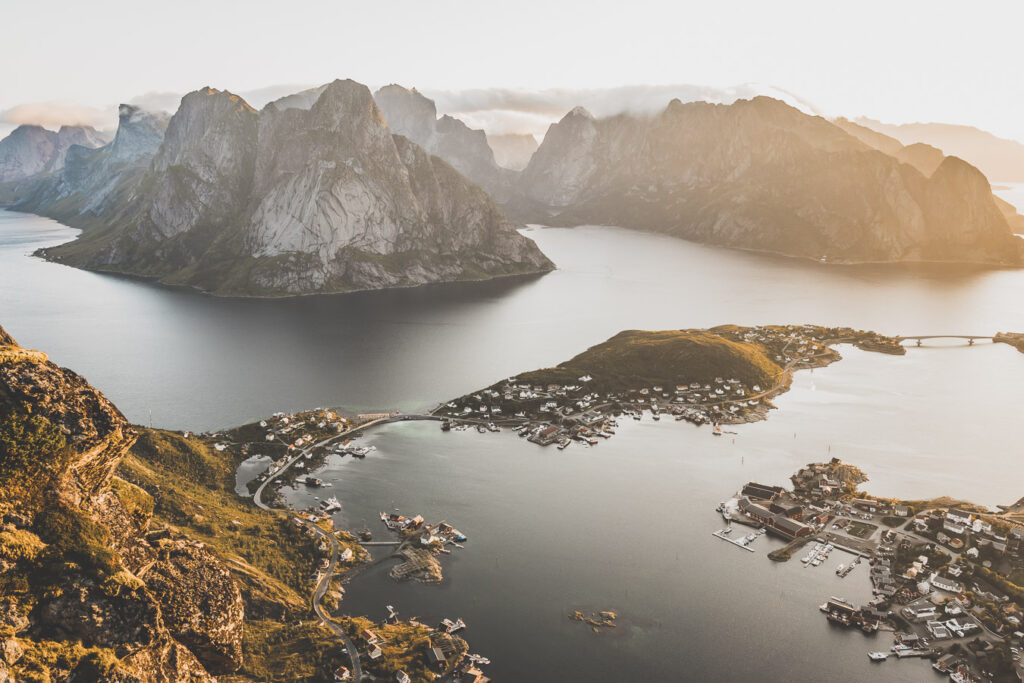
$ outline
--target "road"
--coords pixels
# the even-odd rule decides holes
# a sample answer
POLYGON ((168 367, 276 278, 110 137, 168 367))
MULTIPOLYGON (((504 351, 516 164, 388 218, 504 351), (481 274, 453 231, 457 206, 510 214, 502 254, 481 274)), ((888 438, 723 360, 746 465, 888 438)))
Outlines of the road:
MULTIPOLYGON (((300 451, 275 472, 266 478, 254 494, 254 502, 261 509, 272 512, 287 514, 323 539, 328 541, 331 549, 329 563, 327 568, 314 590, 312 598, 312 606, 315 614, 342 642, 350 660, 352 680, 356 683, 360 683, 363 677, 358 650, 339 624, 334 621, 321 603, 327 591, 336 567, 340 544, 335 536, 326 532, 316 525, 293 513, 270 508, 262 500, 263 491, 273 480, 314 449, 326 445, 331 442, 380 423, 396 421, 396 418, 380 418, 322 440, 300 451)), ((404 419, 421 419, 417 416, 400 416, 404 419)))

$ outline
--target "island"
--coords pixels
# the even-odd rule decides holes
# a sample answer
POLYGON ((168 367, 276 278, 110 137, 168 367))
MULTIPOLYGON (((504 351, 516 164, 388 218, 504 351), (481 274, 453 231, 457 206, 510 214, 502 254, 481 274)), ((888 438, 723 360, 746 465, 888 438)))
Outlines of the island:
POLYGON ((869 351, 899 355, 907 353, 898 338, 846 328, 805 325, 773 325, 749 327, 727 325, 706 329, 659 331, 624 331, 555 367, 526 372, 443 404, 433 414, 446 418, 441 428, 474 426, 481 431, 511 424, 520 435, 542 446, 556 444, 563 449, 574 441, 594 445, 613 434, 617 418, 640 420, 645 413, 658 420, 664 415, 699 425, 712 424, 713 434, 721 434, 721 425, 763 420, 773 406, 770 400, 789 389, 794 371, 823 367, 842 358, 834 346, 845 343, 869 351))

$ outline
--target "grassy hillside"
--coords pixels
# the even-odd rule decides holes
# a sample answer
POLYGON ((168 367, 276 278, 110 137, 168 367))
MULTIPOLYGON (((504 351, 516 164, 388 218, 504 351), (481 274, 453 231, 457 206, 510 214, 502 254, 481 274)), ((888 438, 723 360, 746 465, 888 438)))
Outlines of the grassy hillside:
POLYGON ((168 524, 172 535, 182 534, 203 542, 228 564, 241 588, 245 604, 244 663, 241 671, 224 680, 234 681, 330 680, 328 672, 345 661, 332 634, 312 620, 309 605, 313 588, 312 571, 321 556, 315 543, 282 516, 260 510, 250 500, 237 496, 234 491, 235 454, 228 450, 217 452, 208 441, 194 438, 187 439, 178 433, 140 428, 139 440, 119 466, 118 475, 123 481, 113 487, 129 509, 153 513, 153 529, 168 524))
POLYGON ((767 356, 765 348, 757 344, 731 340, 719 335, 713 330, 624 331, 555 367, 519 374, 520 381, 536 384, 573 384, 580 376, 591 375, 593 379, 591 386, 596 391, 617 391, 630 388, 657 385, 669 387, 682 382, 710 383, 717 377, 738 379, 747 386, 759 385, 766 387, 773 384, 783 369, 767 356))

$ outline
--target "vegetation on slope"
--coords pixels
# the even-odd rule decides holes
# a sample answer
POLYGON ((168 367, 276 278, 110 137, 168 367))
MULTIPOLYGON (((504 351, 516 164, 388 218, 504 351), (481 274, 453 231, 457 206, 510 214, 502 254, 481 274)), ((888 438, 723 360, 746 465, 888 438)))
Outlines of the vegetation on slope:
POLYGON ((782 368, 767 356, 763 347, 754 343, 730 340, 716 333, 715 328, 708 330, 641 331, 636 330, 624 331, 555 367, 519 374, 519 381, 535 384, 575 384, 580 376, 589 375, 593 378, 590 388, 603 392, 656 385, 673 386, 679 381, 710 383, 717 377, 738 379, 747 386, 760 385, 767 388, 781 376, 782 368))

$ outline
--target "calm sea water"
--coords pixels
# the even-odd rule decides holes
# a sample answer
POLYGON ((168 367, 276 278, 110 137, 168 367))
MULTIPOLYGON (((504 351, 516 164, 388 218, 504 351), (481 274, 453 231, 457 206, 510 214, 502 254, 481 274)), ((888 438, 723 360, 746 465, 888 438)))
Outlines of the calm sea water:
MULTIPOLYGON (((338 521, 380 528, 376 512, 394 508, 450 520, 471 537, 468 546, 446 560, 447 579, 441 586, 392 585, 381 570, 357 579, 346 598, 347 609, 381 618, 385 602, 395 604, 405 616, 466 618, 472 647, 495 661, 489 671, 498 680, 926 680, 933 672, 918 662, 869 663, 865 655, 888 641, 830 628, 815 606, 834 593, 861 602, 870 595, 865 571, 840 581, 827 564, 817 569, 770 563, 762 555, 775 541, 761 537, 758 554, 747 553, 710 536, 719 525, 713 506, 750 478, 780 484, 801 464, 835 455, 866 469, 871 493, 912 497, 951 494, 994 506, 1021 497, 1019 387, 1024 385, 1024 356, 1006 346, 950 343, 891 357, 843 348, 843 362, 800 375, 767 422, 740 427, 726 439, 675 421, 623 425, 619 435, 595 448, 539 449, 509 434, 441 433, 435 424, 399 424, 377 430, 365 439, 378 447, 365 461, 333 460, 322 475, 346 504, 338 521), (623 624, 614 635, 596 635, 565 617, 575 607, 620 611, 623 624)), ((23 343, 84 374, 135 420, 190 430, 234 425, 280 410, 339 405, 352 409, 421 409, 526 369, 553 364, 623 329, 796 322, 851 325, 895 334, 1024 332, 1024 271, 955 266, 835 266, 713 248, 614 228, 534 229, 526 231, 560 268, 549 275, 528 279, 279 301, 219 299, 51 264, 29 256, 37 247, 69 240, 75 231, 38 217, 0 212, 0 323, 23 343)))

